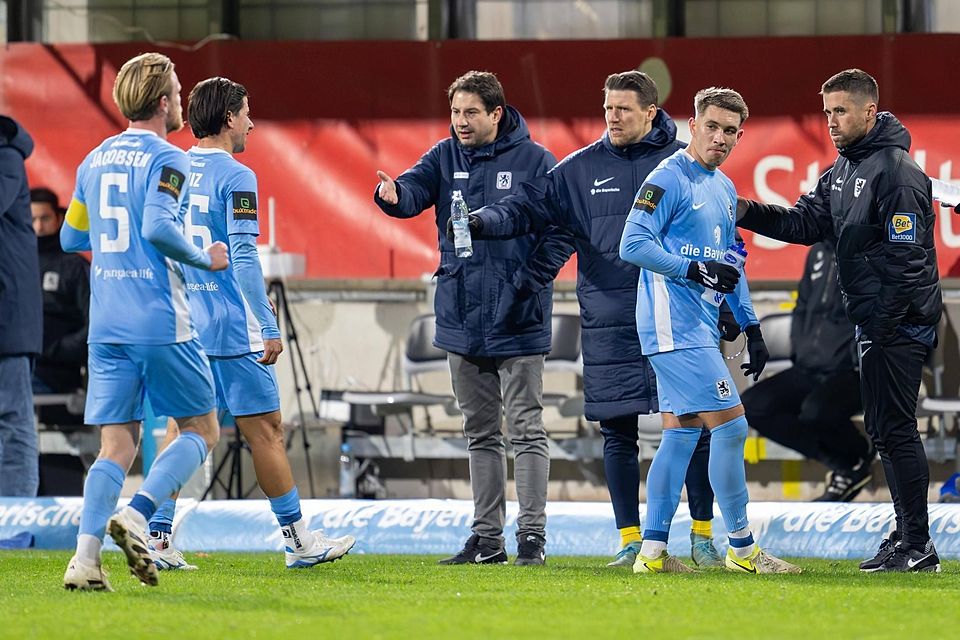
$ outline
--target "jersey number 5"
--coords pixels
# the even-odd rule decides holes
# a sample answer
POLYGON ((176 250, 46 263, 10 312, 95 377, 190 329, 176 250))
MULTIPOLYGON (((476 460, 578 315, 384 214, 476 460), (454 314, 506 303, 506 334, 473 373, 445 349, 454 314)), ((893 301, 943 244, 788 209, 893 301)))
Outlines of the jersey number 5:
POLYGON ((121 253, 127 251, 130 244, 129 213, 126 207, 109 205, 110 187, 115 187, 120 194, 126 194, 128 190, 128 175, 123 173, 106 173, 101 176, 100 185, 100 218, 117 220, 117 237, 112 239, 105 233, 100 233, 100 252, 105 253, 121 253))

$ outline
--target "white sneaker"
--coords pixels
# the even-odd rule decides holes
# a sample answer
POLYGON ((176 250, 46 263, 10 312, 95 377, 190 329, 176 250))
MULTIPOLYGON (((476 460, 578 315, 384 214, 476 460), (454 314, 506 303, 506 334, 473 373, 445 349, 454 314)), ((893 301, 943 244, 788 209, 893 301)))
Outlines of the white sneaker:
POLYGON ((146 522, 143 516, 129 506, 125 506, 108 520, 107 531, 113 540, 125 554, 131 573, 143 583, 149 586, 157 586, 158 582, 157 568, 150 555, 147 543, 146 522))
POLYGON ((175 570, 190 571, 199 569, 196 565, 189 564, 186 560, 182 552, 174 547, 169 533, 151 532, 148 542, 148 548, 151 557, 158 570, 175 570))
POLYGON ((90 565, 82 563, 75 554, 70 561, 64 575, 64 588, 68 590, 106 591, 111 593, 113 590, 107 578, 107 572, 99 565, 90 565))
POLYGON ((356 543, 355 537, 349 535, 337 538, 327 538, 322 531, 306 531, 302 539, 297 535, 295 527, 290 525, 282 527, 285 544, 285 558, 287 568, 308 568, 321 563, 332 562, 346 555, 356 543))
POLYGON ((754 551, 746 558, 740 558, 734 553, 732 548, 728 548, 728 552, 725 561, 725 567, 731 571, 758 574, 798 574, 802 572, 802 568, 769 554, 756 545, 754 551))

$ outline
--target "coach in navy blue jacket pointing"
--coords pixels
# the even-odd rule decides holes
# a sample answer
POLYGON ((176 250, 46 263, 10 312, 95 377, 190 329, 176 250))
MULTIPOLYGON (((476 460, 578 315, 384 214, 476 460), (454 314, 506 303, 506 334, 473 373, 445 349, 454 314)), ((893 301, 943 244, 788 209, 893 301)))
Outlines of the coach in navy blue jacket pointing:
POLYGON ((447 350, 454 392, 464 417, 464 431, 468 440, 471 482, 475 506, 474 530, 461 551, 442 564, 506 563, 504 544, 506 461, 501 427, 502 415, 505 409, 509 436, 515 452, 515 478, 519 505, 517 565, 544 563, 546 493, 549 470, 548 442, 542 420, 542 370, 551 342, 552 280, 573 251, 569 237, 555 229, 523 234, 509 242, 475 242, 471 259, 459 259, 445 233, 453 191, 461 192, 469 209, 481 208, 517 191, 523 181, 544 174, 555 162, 554 155, 532 140, 520 112, 506 104, 502 86, 492 73, 471 71, 454 81, 447 91, 451 109, 451 137, 440 141, 395 180, 380 170, 375 202, 388 216, 410 218, 434 205, 441 256, 437 273, 435 346, 447 350), (539 246, 536 261, 530 258, 539 246))
MULTIPOLYGON (((635 321, 639 268, 619 260, 620 237, 634 197, 650 171, 684 145, 676 140, 677 128, 666 112, 658 108, 658 90, 652 79, 638 70, 609 75, 604 86, 604 107, 607 130, 600 139, 565 158, 545 176, 526 183, 518 193, 471 215, 471 226, 479 226, 480 238, 509 238, 557 224, 573 235, 578 259, 577 293, 581 309, 586 418, 600 422, 604 440, 604 467, 623 547, 611 566, 631 566, 639 549, 639 510, 638 415, 658 411, 656 380, 653 371, 642 354, 635 321)), ((717 565, 720 559, 707 536, 713 501, 706 470, 710 435, 705 434, 691 463, 687 486, 695 526, 700 523, 702 536, 693 540, 696 564, 717 565)))

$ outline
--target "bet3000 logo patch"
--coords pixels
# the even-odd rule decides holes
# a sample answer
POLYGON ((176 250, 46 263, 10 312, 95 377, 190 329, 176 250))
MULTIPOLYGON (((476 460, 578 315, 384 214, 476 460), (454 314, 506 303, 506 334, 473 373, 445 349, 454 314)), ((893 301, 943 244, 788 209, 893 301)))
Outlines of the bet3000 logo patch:
POLYGON ((904 213, 898 212, 892 216, 889 228, 889 239, 891 242, 912 243, 916 242, 916 213, 904 213))

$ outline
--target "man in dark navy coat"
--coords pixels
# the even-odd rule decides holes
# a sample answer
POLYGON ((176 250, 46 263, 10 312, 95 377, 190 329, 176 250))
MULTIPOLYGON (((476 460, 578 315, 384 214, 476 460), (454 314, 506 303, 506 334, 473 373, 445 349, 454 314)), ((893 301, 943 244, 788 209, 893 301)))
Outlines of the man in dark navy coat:
POLYGON ((472 258, 459 259, 445 233, 453 194, 459 192, 470 209, 477 209, 516 192, 523 181, 544 174, 555 162, 554 155, 532 140, 520 112, 506 104, 502 86, 492 73, 472 71, 455 80, 448 90, 451 113, 451 136, 440 141, 395 180, 381 170, 374 200, 391 217, 409 218, 435 206, 440 254, 435 302, 436 346, 447 351, 454 391, 464 418, 464 431, 467 438, 475 513, 472 533, 462 550, 441 564, 506 563, 503 536, 505 516, 506 460, 501 425, 503 412, 515 457, 515 478, 519 509, 517 565, 544 564, 545 510, 549 465, 548 442, 542 419, 542 370, 551 342, 552 280, 574 250, 567 236, 554 229, 524 234, 509 242, 474 242, 472 258), (529 264, 539 246, 538 260, 529 264))
POLYGON ((29 190, 24 163, 34 147, 31 137, 17 122, 8 117, 0 116, 0 496, 35 497, 39 483, 37 439, 34 420, 31 381, 33 362, 42 349, 42 307, 36 236, 33 232, 29 190))

